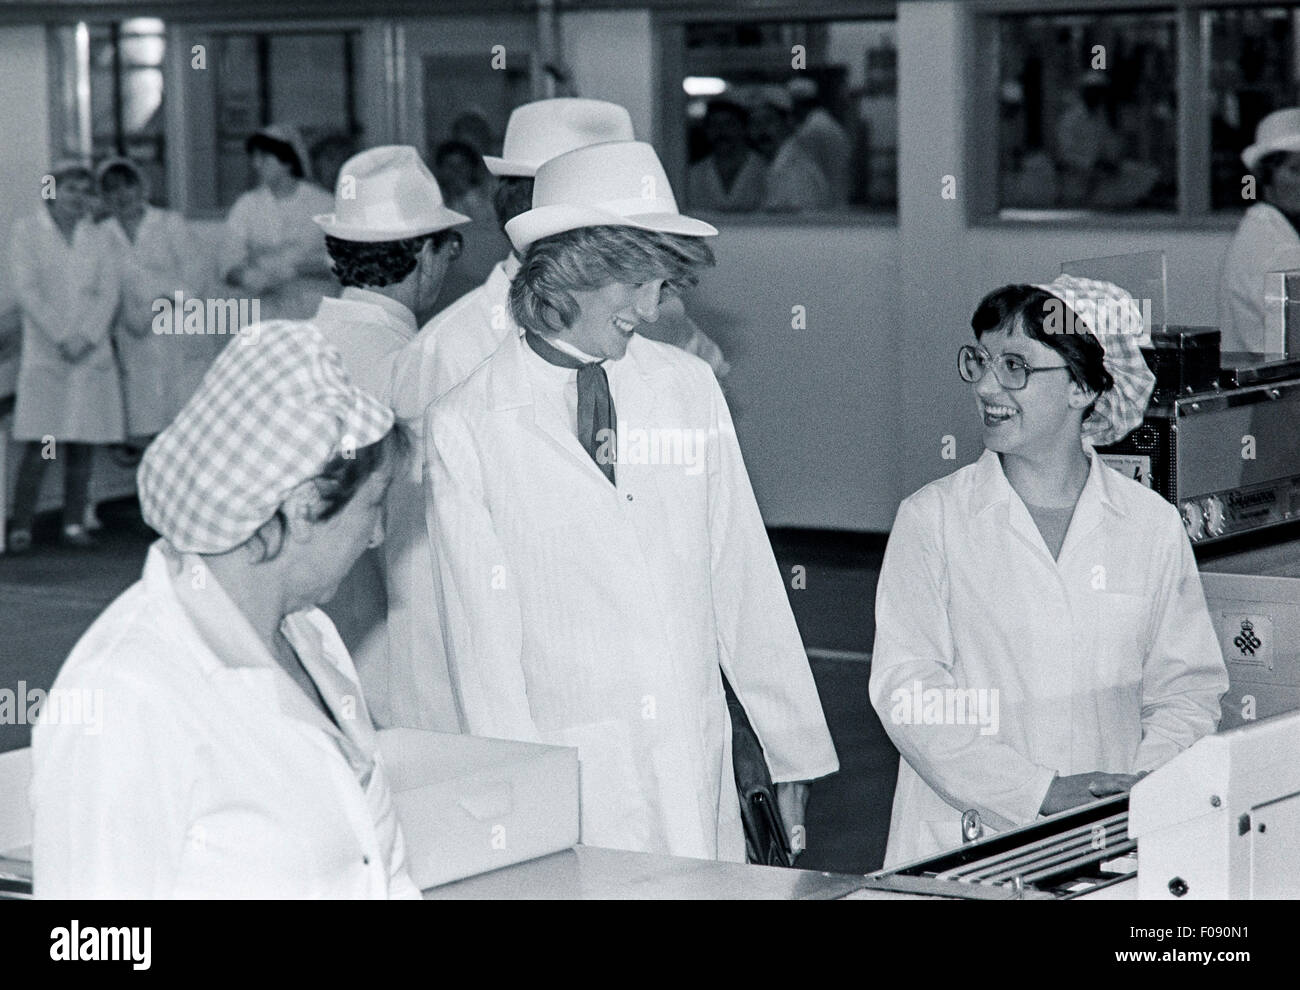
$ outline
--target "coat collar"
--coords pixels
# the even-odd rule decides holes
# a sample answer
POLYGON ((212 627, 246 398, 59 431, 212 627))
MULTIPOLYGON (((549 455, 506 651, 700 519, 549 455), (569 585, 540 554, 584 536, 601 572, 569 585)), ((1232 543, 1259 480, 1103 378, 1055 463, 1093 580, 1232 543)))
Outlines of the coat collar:
POLYGON ((328 314, 331 309, 349 310, 361 305, 380 311, 374 315, 381 318, 383 322, 391 324, 400 329, 403 337, 409 341, 418 331, 418 325, 414 315, 409 308, 386 295, 362 288, 349 286, 344 287, 338 298, 326 297, 322 299, 322 313, 328 314))
MULTIPOLYGON (((662 377, 671 374, 671 367, 656 359, 654 345, 634 334, 623 359, 605 362, 617 408, 618 422, 644 428, 656 424, 659 400, 664 391, 662 377)), ((526 353, 528 345, 521 334, 508 336, 488 360, 486 371, 488 402, 491 409, 497 411, 535 408, 532 383, 525 363, 532 356, 526 353)), ((555 425, 546 416, 539 420, 535 413, 526 417, 532 428, 575 458, 602 484, 608 486, 606 478, 573 436, 558 433, 555 425)))
POLYGON ((280 666, 199 555, 179 553, 160 539, 149 550, 142 578, 151 600, 162 600, 174 615, 165 617, 184 641, 181 645, 213 682, 242 684, 265 703, 274 706, 279 713, 327 734, 338 746, 351 766, 365 781, 373 761, 375 734, 357 684, 342 668, 336 645, 328 643, 312 609, 285 617, 281 629, 299 655, 338 724, 327 719, 280 666))
MULTIPOLYGON (((998 453, 986 449, 975 465, 975 476, 971 499, 971 512, 977 515, 1004 503, 1008 508, 1008 520, 1012 528, 1030 542, 1042 543, 1042 538, 1023 501, 1008 483, 998 453)), ((1115 487, 1120 479, 1093 450, 1085 448, 1090 464, 1088 477, 1075 509, 1060 555, 1062 559, 1070 547, 1102 523, 1106 510, 1127 516, 1127 510, 1115 487)))

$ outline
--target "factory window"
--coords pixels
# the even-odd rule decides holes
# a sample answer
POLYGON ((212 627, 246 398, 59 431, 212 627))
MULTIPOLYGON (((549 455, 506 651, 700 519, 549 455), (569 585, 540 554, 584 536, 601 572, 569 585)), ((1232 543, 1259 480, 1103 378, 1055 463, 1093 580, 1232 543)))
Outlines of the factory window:
POLYGON ((191 184, 191 210, 225 210, 252 185, 251 166, 244 148, 248 136, 260 127, 275 123, 296 126, 311 158, 312 179, 331 189, 339 166, 356 150, 362 130, 357 110, 359 32, 354 30, 321 31, 215 33, 196 37, 196 43, 205 45, 212 71, 202 76, 196 73, 187 92, 194 110, 190 117, 191 167, 200 171, 200 180, 191 184))
POLYGON ((896 205, 897 112, 895 22, 887 17, 845 20, 684 20, 665 26, 665 153, 687 208, 706 213, 827 215, 841 217, 845 209, 892 211, 896 205))
POLYGON ((997 102, 998 202, 1002 209, 1132 210, 1173 211, 1178 208, 1177 23, 1173 11, 1132 13, 1032 15, 1005 15, 998 18, 996 43, 1000 56, 997 102))
POLYGON ((1241 153, 1253 140, 1256 126, 1267 113, 1300 102, 1297 86, 1297 23, 1300 19, 1300 7, 1273 6, 1261 8, 1230 8, 1202 11, 1201 30, 1208 43, 1207 89, 1211 145, 1211 208, 1242 208, 1243 168, 1241 153))
POLYGON ((985 76, 975 59, 975 92, 996 128, 976 129, 970 144, 974 156, 972 214, 1018 220, 1140 212, 1196 222, 1229 223, 1251 202, 1241 151, 1253 141, 1256 124, 1271 111, 1300 103, 1300 4, 1204 4, 1196 0, 1171 0, 1158 10, 1120 0, 1107 13, 1026 11, 1027 3, 981 0, 974 45, 977 51, 997 51, 996 69, 985 76))
POLYGON ((56 87, 52 118, 52 147, 56 158, 90 159, 96 162, 117 155, 129 156, 140 164, 151 179, 153 201, 166 203, 165 144, 163 113, 163 63, 165 43, 164 22, 154 18, 135 18, 111 23, 82 23, 51 28, 50 49, 56 87))

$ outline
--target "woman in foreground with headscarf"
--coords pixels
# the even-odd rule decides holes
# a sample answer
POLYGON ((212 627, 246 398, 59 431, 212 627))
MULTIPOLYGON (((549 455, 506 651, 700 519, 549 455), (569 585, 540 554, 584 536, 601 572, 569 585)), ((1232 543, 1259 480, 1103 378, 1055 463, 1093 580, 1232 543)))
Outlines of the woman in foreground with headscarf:
POLYGON ((901 503, 879 577, 870 691, 872 702, 901 756, 885 865, 891 867, 961 845, 964 824, 999 831, 1117 793, 1216 728, 1228 680, 1179 511, 1150 489, 1108 468, 1091 447, 1118 441, 1141 422, 1155 382, 1137 346, 1146 334, 1136 301, 1112 284, 1064 276, 1049 285, 1008 285, 984 297, 971 320, 976 340, 959 351, 959 373, 973 388, 986 450, 976 462, 928 485, 901 503))
POLYGON ((376 738, 351 659, 330 620, 319 609, 366 547, 383 542, 382 506, 398 451, 391 411, 348 382, 340 357, 311 324, 268 323, 224 349, 197 394, 145 452, 137 483, 144 520, 162 536, 149 550, 142 577, 97 619, 66 660, 33 732, 34 890, 41 897, 246 897, 375 898, 419 896, 406 871, 404 847, 376 738))
POLYGON ((219 262, 221 279, 233 293, 259 301, 260 319, 308 319, 315 313, 323 296, 337 294, 323 238, 312 217, 333 211, 333 197, 310 180, 310 160, 302 140, 295 129, 277 124, 255 132, 245 143, 258 184, 238 198, 229 213, 219 262))

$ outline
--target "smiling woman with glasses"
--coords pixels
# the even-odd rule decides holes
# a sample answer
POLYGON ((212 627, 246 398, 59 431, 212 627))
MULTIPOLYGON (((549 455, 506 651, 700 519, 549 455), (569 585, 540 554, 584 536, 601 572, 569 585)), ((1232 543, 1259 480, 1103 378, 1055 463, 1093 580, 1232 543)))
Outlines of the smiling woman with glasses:
POLYGON ((1216 728, 1227 676, 1179 513, 1156 493, 1108 468, 1091 447, 1118 441, 1142 421, 1154 381, 1137 345, 1144 337, 1140 307, 1122 288, 1063 275, 1050 285, 1008 285, 984 297, 970 321, 976 340, 958 350, 958 373, 969 385, 982 424, 983 456, 904 500, 894 525, 879 579, 870 689, 872 701, 901 756, 885 866, 893 866, 961 844, 963 816, 994 832, 1127 790, 1138 778, 1216 728))

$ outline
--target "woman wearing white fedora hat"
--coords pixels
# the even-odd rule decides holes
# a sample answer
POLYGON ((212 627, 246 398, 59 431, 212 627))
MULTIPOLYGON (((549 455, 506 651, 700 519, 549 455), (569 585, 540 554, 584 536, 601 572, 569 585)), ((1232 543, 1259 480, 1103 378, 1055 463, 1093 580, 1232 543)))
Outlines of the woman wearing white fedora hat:
MULTIPOLYGON (((439 184, 412 146, 384 146, 366 150, 345 162, 338 173, 334 212, 314 218, 323 232, 335 275, 343 288, 339 298, 324 298, 311 322, 338 349, 352 380, 393 410, 403 423, 418 421, 422 409, 404 407, 395 378, 395 362, 403 347, 414 338, 420 321, 431 316, 441 285, 462 244, 457 228, 470 218, 445 206, 439 184)), ((388 536, 384 546, 361 556, 327 609, 352 652, 377 724, 457 731, 459 727, 450 690, 433 606, 432 566, 427 552, 419 459, 416 455, 395 478, 386 501, 388 536)))
POLYGON ((335 287, 330 277, 327 258, 311 218, 332 208, 331 195, 310 180, 310 159, 297 129, 283 125, 263 127, 248 138, 246 146, 257 180, 256 187, 240 196, 229 212, 219 257, 219 275, 226 285, 258 299, 261 319, 305 319, 313 314, 322 296, 332 294, 335 287))
POLYGON ((1265 352, 1265 285, 1267 272, 1300 269, 1300 127, 1300 106, 1272 112, 1258 124, 1255 142, 1242 152, 1242 160, 1257 181, 1257 192, 1264 200, 1248 207, 1226 252, 1219 285, 1219 317, 1223 351, 1265 352))
POLYGON ((731 732, 722 674, 731 682, 761 741, 788 828, 799 829, 809 780, 834 772, 838 764, 806 657, 742 460, 725 400, 707 363, 638 332, 658 319, 661 300, 690 285, 713 258, 703 239, 717 230, 680 212, 654 149, 641 142, 612 142, 582 148, 549 160, 537 170, 532 209, 511 220, 506 230, 523 260, 510 292, 511 313, 524 332, 510 337, 461 384, 430 407, 425 426, 429 524, 441 572, 441 614, 451 668, 466 727, 475 734, 576 746, 582 766, 582 841, 589 845, 734 861, 745 859, 745 839, 732 765, 731 732))

